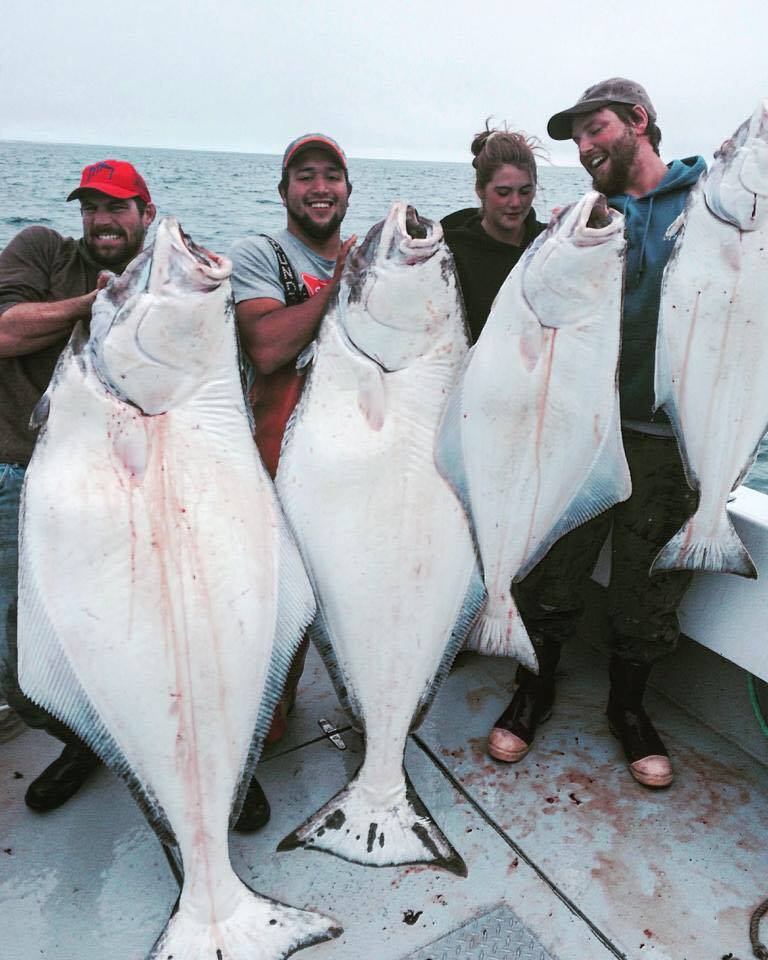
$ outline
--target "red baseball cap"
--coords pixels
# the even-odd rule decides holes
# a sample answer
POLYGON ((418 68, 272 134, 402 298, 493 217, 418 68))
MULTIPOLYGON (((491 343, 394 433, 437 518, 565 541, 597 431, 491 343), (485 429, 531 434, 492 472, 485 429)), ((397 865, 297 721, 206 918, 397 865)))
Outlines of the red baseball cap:
POLYGON ((130 162, 108 159, 86 166, 83 170, 79 187, 72 191, 67 198, 68 202, 80 197, 83 190, 93 190, 119 199, 140 198, 146 203, 151 203, 151 197, 145 182, 130 162))
POLYGON ((347 172, 347 163, 345 155, 341 147, 329 136, 318 133, 311 133, 300 136, 290 143, 283 154, 282 169, 283 175, 287 168, 300 152, 312 148, 325 150, 337 159, 343 170, 347 172))

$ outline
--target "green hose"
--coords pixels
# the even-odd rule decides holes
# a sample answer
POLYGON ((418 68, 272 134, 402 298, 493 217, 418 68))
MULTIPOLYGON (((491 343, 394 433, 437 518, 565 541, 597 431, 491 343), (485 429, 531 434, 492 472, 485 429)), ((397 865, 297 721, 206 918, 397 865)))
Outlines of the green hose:
POLYGON ((755 676, 750 673, 747 680, 750 699, 753 711, 762 731, 767 738, 768 736, 768 721, 762 711, 757 694, 755 683, 755 676))

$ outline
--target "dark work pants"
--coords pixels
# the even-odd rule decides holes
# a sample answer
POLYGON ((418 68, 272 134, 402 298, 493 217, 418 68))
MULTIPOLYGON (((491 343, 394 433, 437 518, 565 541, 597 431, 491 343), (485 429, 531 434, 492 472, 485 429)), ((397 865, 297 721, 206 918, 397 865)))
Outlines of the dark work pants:
POLYGON ((651 664, 674 651, 679 635, 677 609, 691 578, 690 572, 675 571, 649 575, 649 569, 658 552, 696 509, 697 496, 687 485, 675 440, 626 430, 623 435, 625 451, 631 474, 633 491, 631 497, 561 538, 527 577, 514 587, 521 614, 532 637, 564 643, 576 632, 576 623, 584 608, 583 589, 592 572, 607 534, 612 531, 611 576, 606 597, 612 649, 622 659, 651 664))

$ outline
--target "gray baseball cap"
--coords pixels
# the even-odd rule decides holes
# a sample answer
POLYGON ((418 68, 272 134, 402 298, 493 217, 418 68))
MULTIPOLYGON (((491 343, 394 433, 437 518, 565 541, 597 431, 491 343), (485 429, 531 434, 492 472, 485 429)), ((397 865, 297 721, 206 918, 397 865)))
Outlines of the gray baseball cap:
POLYGON ((624 78, 616 77, 598 83, 587 89, 573 106, 552 116, 547 125, 548 135, 555 140, 566 140, 572 137, 572 123, 574 116, 593 112, 612 103, 619 103, 643 106, 652 121, 656 121, 656 112, 643 86, 636 82, 624 78))

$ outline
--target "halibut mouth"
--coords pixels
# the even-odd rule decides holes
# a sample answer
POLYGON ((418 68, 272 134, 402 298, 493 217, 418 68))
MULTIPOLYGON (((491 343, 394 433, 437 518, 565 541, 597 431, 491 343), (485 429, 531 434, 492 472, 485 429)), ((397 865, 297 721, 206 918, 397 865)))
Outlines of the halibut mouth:
POLYGON ((186 233, 179 223, 178 228, 181 239, 186 248, 196 260, 205 266, 211 268, 220 267, 222 264, 222 258, 206 248, 194 242, 189 234, 186 233))
POLYGON ((425 220, 419 216, 417 209, 409 204, 406 209, 405 220, 405 229, 408 235, 413 239, 426 239, 428 235, 428 229, 425 220))
POLYGON ((609 211, 607 199, 604 194, 598 194, 586 223, 587 227, 593 229, 601 229, 610 225, 612 219, 609 211))

